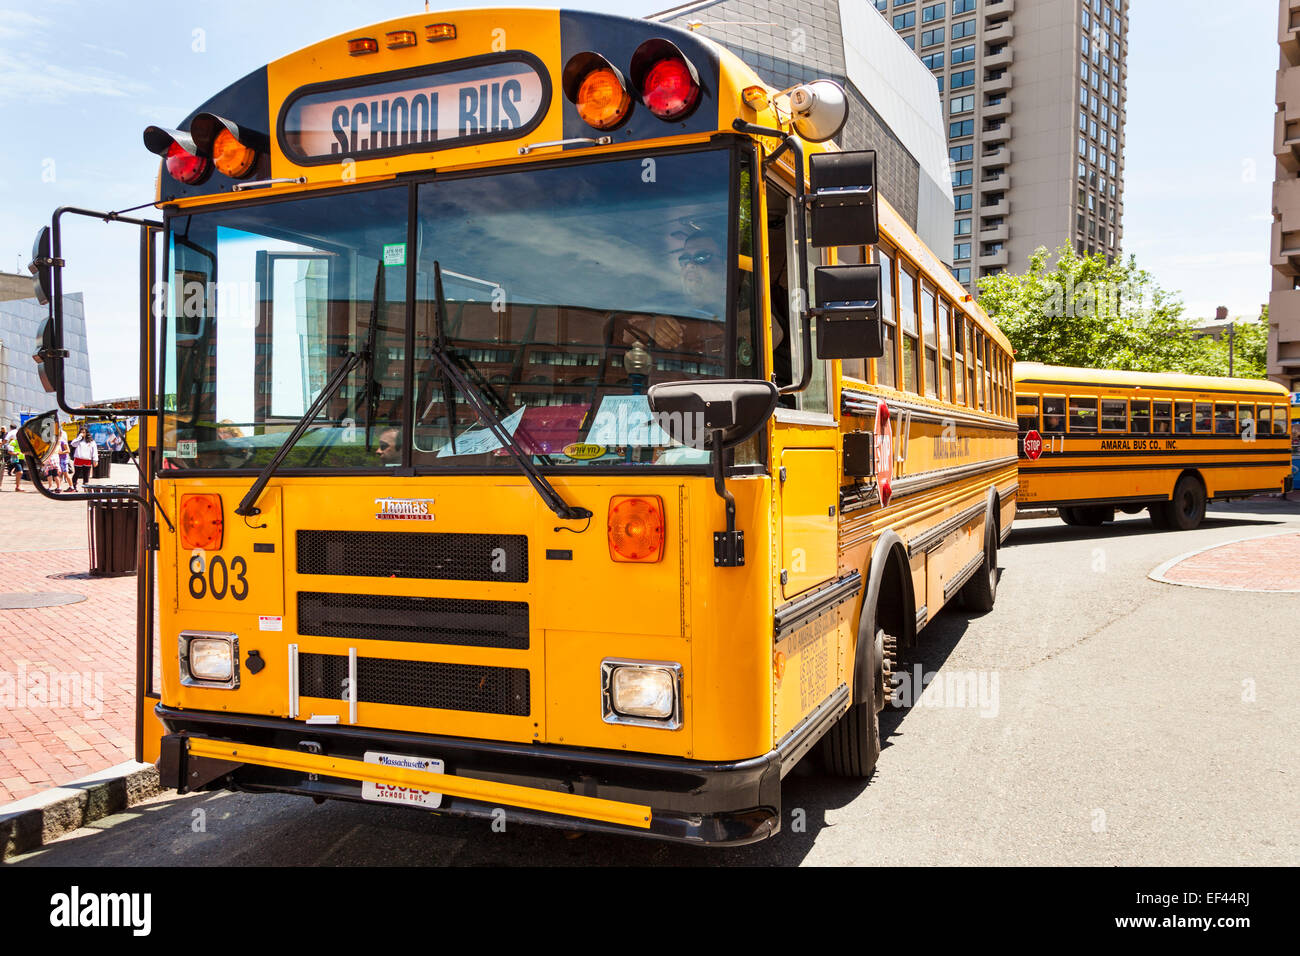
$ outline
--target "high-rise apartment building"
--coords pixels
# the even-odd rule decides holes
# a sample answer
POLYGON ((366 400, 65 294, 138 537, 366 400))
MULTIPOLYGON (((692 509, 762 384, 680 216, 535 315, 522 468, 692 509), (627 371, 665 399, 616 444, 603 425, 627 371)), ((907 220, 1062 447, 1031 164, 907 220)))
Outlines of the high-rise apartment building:
MULTIPOLYGON (((820 33, 857 20, 874 9, 930 71, 942 105, 955 207, 952 249, 934 247, 973 292, 980 276, 1008 269, 1022 270, 1030 253, 1041 244, 1053 250, 1069 241, 1080 251, 1119 256, 1122 236, 1123 166, 1128 0, 818 0, 778 3, 761 0, 716 0, 691 4, 658 16, 677 25, 690 25, 733 49, 770 83, 780 87, 807 71, 831 74, 854 44, 839 36, 822 43, 820 33)), ((877 130, 847 130, 842 145, 851 148, 876 146, 877 130)), ((861 95, 874 108, 878 91, 869 83, 858 83, 861 95)), ((907 130, 887 128, 885 132, 906 143, 907 130)), ((882 164, 882 194, 890 196, 883 180, 891 171, 882 164)))
POLYGON ((1280 66, 1277 75, 1274 151, 1277 162, 1273 195, 1273 223, 1271 240, 1272 288, 1269 298, 1269 336, 1267 356, 1267 376, 1294 391, 1300 391, 1300 4, 1293 0, 1280 0, 1279 26, 1280 66))
POLYGON ((953 265, 959 280, 973 289, 979 277, 1009 269, 1020 272, 1036 246, 1055 249, 1069 240, 1081 254, 1098 252, 1117 258, 1122 238, 1124 129, 1127 44, 1127 0, 869 0, 931 70, 944 100, 955 203, 953 265))

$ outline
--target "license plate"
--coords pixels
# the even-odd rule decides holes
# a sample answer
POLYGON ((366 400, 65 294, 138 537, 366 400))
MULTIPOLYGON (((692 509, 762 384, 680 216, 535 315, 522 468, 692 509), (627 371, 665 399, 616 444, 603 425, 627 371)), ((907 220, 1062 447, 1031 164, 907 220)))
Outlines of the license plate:
MULTIPOLYGON (((367 800, 436 809, 441 806, 442 794, 424 790, 362 781, 362 797, 367 800)), ((442 774, 444 770, 444 760, 376 752, 364 752, 364 762, 383 766, 427 771, 442 774)))

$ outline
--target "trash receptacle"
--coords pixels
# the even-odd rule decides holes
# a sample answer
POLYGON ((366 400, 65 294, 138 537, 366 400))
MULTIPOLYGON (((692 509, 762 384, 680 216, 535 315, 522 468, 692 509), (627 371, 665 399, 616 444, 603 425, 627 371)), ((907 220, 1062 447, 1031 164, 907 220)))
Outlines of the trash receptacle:
MULTIPOLYGON (((136 573, 137 564, 138 505, 136 501, 124 497, 88 501, 89 529, 90 574, 97 576, 121 576, 136 573)), ((102 490, 126 491, 135 489, 112 488, 102 490)))
POLYGON ((96 465, 93 467, 92 478, 98 479, 111 477, 112 455, 106 450, 102 450, 99 454, 96 465))

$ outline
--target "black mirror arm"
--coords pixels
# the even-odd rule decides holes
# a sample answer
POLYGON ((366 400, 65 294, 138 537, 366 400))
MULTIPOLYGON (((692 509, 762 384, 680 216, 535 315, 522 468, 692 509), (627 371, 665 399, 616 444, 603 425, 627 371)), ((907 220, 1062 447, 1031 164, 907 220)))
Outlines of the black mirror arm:
MULTIPOLYGON (((61 252, 61 217, 66 213, 100 220, 104 222, 121 222, 139 226, 143 230, 162 230, 165 226, 160 222, 125 216, 117 212, 100 212, 74 207, 58 207, 52 217, 51 224, 49 265, 51 274, 49 315, 53 322, 55 333, 55 344, 52 350, 42 349, 39 354, 45 359, 52 353, 54 357, 67 358, 70 353, 64 348, 62 294, 62 270, 66 264, 61 252)), ((135 409, 121 410, 71 406, 65 396, 65 382, 60 374, 54 395, 59 409, 71 416, 97 415, 101 417, 159 415, 159 409, 142 407, 135 409)), ((142 406, 146 396, 141 396, 142 406)))
POLYGON ((714 430, 711 436, 715 493, 724 500, 726 519, 726 531, 714 532, 715 567, 732 567, 743 566, 745 562, 743 533, 736 530, 736 511, 734 495, 727 488, 725 482, 725 466, 726 448, 723 441, 724 433, 720 430, 714 430))
POLYGON ((763 161, 765 169, 788 149, 794 158, 796 213, 795 233, 798 256, 798 272, 799 282, 798 299, 800 306, 799 318, 801 333, 802 371, 799 382, 780 387, 781 395, 805 391, 809 387, 813 374, 813 360, 811 336, 811 318, 805 305, 809 302, 807 253, 808 245, 807 227, 805 211, 808 199, 804 184, 805 168, 803 148, 797 136, 782 130, 760 126, 737 119, 733 123, 733 129, 755 136, 780 137, 783 143, 763 161))
MULTIPOLYGON (((151 515, 156 502, 151 502, 137 492, 54 493, 46 487, 40 473, 40 463, 25 435, 19 430, 17 439, 26 461, 29 478, 40 494, 57 502, 80 501, 98 501, 120 499, 132 500, 141 505, 149 516, 146 520, 146 540, 151 551, 158 549, 158 538, 157 523, 151 515)), ((159 505, 159 512, 167 523, 170 530, 175 529, 159 505)))

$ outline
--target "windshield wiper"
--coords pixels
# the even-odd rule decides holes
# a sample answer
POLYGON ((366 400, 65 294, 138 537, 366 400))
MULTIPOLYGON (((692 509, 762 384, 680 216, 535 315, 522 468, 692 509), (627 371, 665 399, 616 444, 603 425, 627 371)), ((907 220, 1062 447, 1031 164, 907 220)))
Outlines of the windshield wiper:
MULTIPOLYGON (((509 451, 545 504, 562 520, 576 520, 589 519, 594 515, 589 509, 568 505, 533 462, 530 456, 524 454, 502 420, 471 382, 457 362, 448 353, 443 327, 446 305, 442 285, 440 263, 435 260, 433 264, 435 291, 435 332, 432 343, 431 356, 441 369, 445 382, 450 382, 463 396, 498 441, 509 451)), ((454 441, 455 421, 449 417, 448 427, 454 441)))
POLYGON ((240 516, 260 515, 260 510, 254 506, 265 486, 296 443, 307 430, 319 413, 347 379, 348 375, 358 366, 365 356, 363 352, 350 352, 345 355, 344 361, 331 376, 318 396, 266 466, 259 475, 234 512, 240 516))

